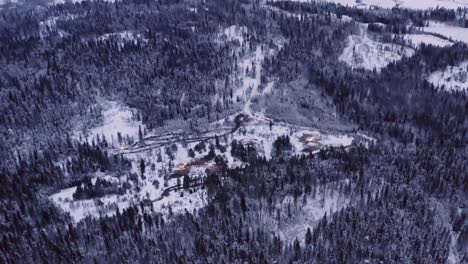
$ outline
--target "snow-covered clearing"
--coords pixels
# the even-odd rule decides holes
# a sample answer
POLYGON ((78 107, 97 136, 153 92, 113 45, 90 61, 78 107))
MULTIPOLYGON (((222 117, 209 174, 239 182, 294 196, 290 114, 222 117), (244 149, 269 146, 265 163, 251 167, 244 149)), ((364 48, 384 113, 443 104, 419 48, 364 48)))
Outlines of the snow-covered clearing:
POLYGON ((252 115, 251 104, 251 99, 260 94, 258 90, 261 82, 261 67, 266 55, 270 55, 272 51, 265 48, 260 45, 256 45, 254 49, 250 50, 248 49, 248 45, 245 45, 246 38, 248 35, 247 27, 231 26, 222 31, 219 35, 221 40, 232 41, 236 41, 241 45, 234 51, 240 55, 239 68, 239 74, 235 78, 238 87, 233 91, 233 96, 237 101, 241 101, 244 105, 243 110, 244 114, 252 115))
MULTIPOLYGON (((50 200, 60 207, 64 211, 69 213, 72 219, 76 222, 78 222, 87 216, 93 216, 97 217, 102 216, 107 216, 115 214, 117 209, 122 210, 130 205, 132 198, 128 196, 124 197, 120 197, 116 195, 110 195, 97 199, 91 199, 75 201, 73 195, 77 188, 77 186, 64 189, 57 193, 50 196, 50 200)), ((98 177, 107 181, 115 183, 120 183, 124 181, 124 179, 120 179, 101 173, 96 173, 96 178, 92 178, 92 183, 95 184, 98 177)))
POLYGON ((359 35, 352 35, 348 37, 348 44, 339 58, 339 60, 347 64, 353 68, 361 68, 369 70, 375 69, 379 71, 391 63, 400 60, 404 57, 409 57, 414 54, 414 50, 406 47, 394 44, 378 42, 370 38, 364 26, 361 26, 359 35))
MULTIPOLYGON (((233 77, 235 85, 235 88, 233 92, 233 97, 238 102, 243 104, 242 113, 249 115, 253 114, 251 107, 252 101, 256 96, 260 96, 271 93, 274 83, 271 82, 266 85, 262 91, 259 90, 261 83, 261 76, 262 64, 266 57, 271 56, 277 51, 264 45, 259 44, 250 49, 248 45, 245 44, 246 40, 249 35, 248 28, 236 26, 230 26, 221 31, 218 35, 221 41, 234 41, 241 45, 233 50, 238 55, 240 59, 238 63, 239 72, 233 77)), ((281 48, 281 41, 277 41, 279 49, 281 48)))
POLYGON ((304 239, 308 228, 312 230, 325 215, 329 216, 334 213, 348 206, 349 204, 349 198, 348 198, 338 190, 330 186, 326 186, 317 190, 315 195, 303 195, 294 201, 294 197, 290 196, 285 197, 282 201, 277 204, 273 216, 266 212, 262 220, 263 225, 272 227, 273 231, 279 235, 281 239, 289 243, 293 242, 297 238, 299 242, 304 243, 304 239))
POLYGON ((142 34, 136 33, 135 32, 126 30, 126 31, 119 32, 113 33, 108 33, 101 36, 96 39, 101 40, 106 40, 114 38, 117 39, 128 42, 135 42, 138 40, 144 39, 142 34))
POLYGON ((136 121, 136 110, 129 108, 118 102, 114 101, 101 101, 100 104, 103 110, 102 114, 103 118, 102 122, 100 125, 87 130, 79 127, 75 133, 75 138, 91 142, 93 139, 96 143, 98 136, 101 140, 105 137, 106 141, 112 146, 127 145, 126 142, 131 142, 138 137, 139 126, 141 125, 143 131, 144 127, 140 121, 136 121), (118 142, 119 134, 122 139, 122 142, 118 142))
POLYGON ((437 37, 433 35, 427 34, 405 34, 407 35, 403 35, 404 41, 405 39, 406 44, 414 48, 417 48, 423 44, 436 46, 439 47, 445 47, 453 45, 451 41, 437 37))
POLYGON ((235 98, 242 98, 245 103, 243 110, 246 114, 252 114, 251 105, 251 101, 254 96, 258 95, 258 88, 260 84, 260 80, 261 66, 265 56, 260 45, 256 47, 253 56, 242 59, 240 67, 241 71, 241 81, 242 83, 239 89, 235 90, 234 95, 235 98))
POLYGON ((293 0, 291 1, 304 2, 323 1, 331 2, 339 4, 346 6, 365 8, 373 7, 390 8, 398 7, 402 8, 415 9, 434 9, 438 7, 441 8, 454 9, 468 7, 468 0, 293 0))
POLYGON ((58 32, 57 33, 62 37, 67 33, 65 32, 57 29, 57 22, 60 21, 64 21, 76 19, 78 16, 70 14, 66 14, 66 15, 57 16, 53 16, 48 18, 45 20, 40 22, 39 25, 39 33, 41 38, 47 37, 48 36, 52 33, 58 32))
POLYGON ((121 198, 115 195, 111 195, 104 197, 100 199, 91 199, 75 201, 73 198, 73 194, 76 190, 77 187, 72 187, 63 190, 51 196, 50 199, 57 205, 65 212, 69 213, 74 222, 78 222, 84 218, 88 216, 98 217, 103 216, 109 216, 115 214, 117 209, 122 210, 130 205, 130 201, 121 198))
POLYGON ((219 37, 224 40, 229 42, 232 41, 238 41, 241 46, 245 41, 245 38, 247 34, 247 28, 243 26, 232 25, 232 26, 225 28, 221 34, 219 34, 219 37))
MULTIPOLYGON (((354 138, 347 135, 324 134, 306 127, 298 127, 283 123, 275 123, 272 119, 254 114, 247 119, 235 133, 229 133, 230 129, 227 125, 232 125, 233 119, 215 132, 210 131, 203 134, 189 135, 185 134, 147 135, 145 141, 146 146, 142 147, 134 145, 127 149, 115 149, 114 152, 123 154, 132 161, 131 175, 121 175, 117 177, 101 174, 95 176, 118 185, 130 184, 130 188, 122 195, 107 195, 98 199, 92 199, 75 201, 72 196, 77 187, 72 187, 61 191, 51 196, 51 200, 66 212, 70 213, 76 223, 88 215, 96 217, 115 214, 117 208, 122 210, 133 204, 137 204, 142 201, 150 201, 155 211, 167 214, 187 211, 191 212, 202 207, 207 203, 206 191, 199 184, 201 179, 207 175, 207 171, 216 170, 218 165, 212 160, 205 159, 210 150, 210 146, 215 146, 216 142, 214 135, 218 135, 219 144, 226 149, 214 148, 214 153, 223 157, 230 168, 247 164, 231 154, 231 142, 235 140, 245 145, 250 144, 254 146, 260 156, 270 159, 276 155, 273 144, 278 137, 284 135, 289 136, 292 147, 289 155, 316 152, 326 146, 347 146, 351 144, 354 138), (191 180, 190 188, 182 188, 183 175, 187 175, 191 180), (141 177, 140 166, 141 159, 145 161, 146 169, 143 177, 141 177), (195 150, 193 156, 189 156, 189 149, 195 150), (204 146, 196 150, 200 142, 204 142, 204 146), (129 181, 130 176, 135 179, 129 181)), ((106 125, 93 129, 96 134, 102 132, 106 125)))
POLYGON ((426 32, 438 34, 446 37, 453 40, 454 41, 468 43, 468 28, 465 28, 444 23, 434 21, 430 21, 428 26, 420 29, 426 32))
POLYGON ((355 137, 346 134, 324 133, 309 127, 301 127, 278 121, 261 113, 256 113, 251 107, 254 98, 269 95, 274 88, 274 81, 268 82, 261 87, 261 68, 264 57, 272 55, 275 50, 259 44, 250 50, 245 43, 248 31, 244 28, 233 26, 222 31, 220 40, 233 41, 241 45, 233 50, 239 54, 239 73, 234 79, 235 87, 234 93, 242 107, 240 113, 215 122, 207 127, 206 131, 191 132, 173 130, 169 133, 158 134, 153 131, 145 131, 144 142, 136 143, 140 127, 145 130, 141 122, 136 121, 136 111, 117 102, 100 100, 98 109, 102 108, 103 119, 101 124, 89 129, 79 129, 82 133, 76 133, 75 137, 90 141, 105 138, 109 144, 110 154, 123 155, 132 162, 131 172, 124 175, 115 175, 95 174, 93 184, 100 178, 124 189, 124 193, 105 195, 96 199, 74 200, 73 193, 77 190, 76 186, 60 191, 49 198, 67 213, 68 211, 76 223, 88 215, 95 217, 115 214, 117 209, 122 210, 134 204, 144 203, 151 204, 154 211, 169 215, 187 210, 191 212, 203 207, 207 202, 207 195, 202 182, 209 172, 215 172, 223 166, 215 162, 214 156, 221 157, 229 168, 248 165, 233 154, 231 142, 236 141, 246 146, 250 144, 255 150, 257 155, 262 156, 269 160, 280 155, 295 155, 305 153, 316 153, 326 146, 338 147, 351 145, 355 137), (285 151, 278 153, 273 144, 281 136, 287 136, 292 146, 285 151), (142 176, 140 164, 143 159, 145 166, 145 171, 142 176))
MULTIPOLYGON (((253 143, 264 157, 271 160, 272 154, 272 146, 277 137, 283 135, 288 135, 295 149, 296 153, 301 153, 304 149, 317 148, 329 145, 334 146, 338 146, 342 145, 346 146, 351 144, 352 139, 345 136, 322 135, 317 130, 310 133, 317 134, 317 142, 300 142, 305 134, 310 132, 307 128, 296 128, 288 124, 282 123, 276 123, 270 127, 270 122, 274 122, 273 118, 264 116, 264 110, 259 113, 255 113, 252 109, 252 99, 258 96, 262 96, 270 94, 274 86, 274 82, 270 82, 266 84, 262 91, 259 91, 261 83, 261 68, 265 57, 270 56, 276 52, 276 51, 261 45, 257 45, 254 51, 249 52, 242 59, 239 64, 240 72, 239 80, 240 84, 234 92, 234 97, 242 101, 244 105, 242 113, 248 116, 248 121, 244 123, 240 130, 233 135, 231 140, 235 139, 241 142, 253 143)), ((224 35, 231 40, 237 40, 243 45, 247 32, 245 28, 234 27, 232 26, 224 30, 224 35)))
POLYGON ((338 147, 352 145, 353 137, 346 135, 323 134, 316 130, 311 130, 310 128, 293 126, 285 123, 275 123, 272 119, 260 115, 254 114, 240 129, 229 138, 231 140, 236 140, 240 142, 254 144, 260 155, 264 156, 267 160, 271 159, 274 153, 273 144, 279 136, 288 136, 293 147, 291 155, 312 152, 316 152, 326 146, 338 147), (270 129, 270 119, 273 122, 270 129))
MULTIPOLYGON (((137 204, 149 195, 149 197, 154 196, 155 192, 128 193, 124 195, 110 195, 97 199, 91 199, 74 201, 73 194, 76 190, 76 186, 62 190, 49 198, 65 212, 70 214, 73 221, 77 223, 88 216, 94 217, 109 216, 115 215, 118 207, 120 212, 132 205, 137 204)), ((153 207, 155 212, 159 212, 168 215, 175 213, 182 213, 186 210, 191 213, 195 210, 203 207, 206 203, 206 189, 200 189, 200 191, 186 192, 170 192, 168 196, 164 199, 153 201, 153 207), (181 198, 181 193, 186 194, 181 198)), ((149 189, 145 189, 147 192, 149 189)))
POLYGON ((97 41, 101 41, 112 40, 116 41, 119 47, 119 48, 123 48, 126 44, 131 43, 135 44, 140 43, 148 44, 148 39, 145 38, 143 34, 134 32, 132 31, 127 30, 125 31, 117 32, 104 34, 96 38, 97 41))
POLYGON ((445 70, 441 71, 437 71, 433 73, 429 76, 427 80, 436 86, 441 87, 446 90, 451 91, 468 91, 468 61, 467 61, 455 66, 448 66, 445 70))
MULTIPOLYGON (((187 210, 192 213, 196 209, 203 207, 206 203, 206 191, 198 186, 186 189, 181 188, 182 178, 171 177, 180 167, 188 161, 196 160, 188 157, 187 150, 179 144, 174 144, 177 149, 173 147, 169 147, 169 153, 164 147, 140 153, 126 155, 132 162, 132 167, 129 175, 123 175, 111 176, 97 173, 92 183, 95 184, 97 178, 105 179, 107 182, 111 182, 118 186, 126 184, 131 186, 122 194, 111 194, 95 199, 75 200, 72 194, 76 191, 77 187, 68 188, 50 196, 50 199, 65 212, 69 212, 74 222, 78 222, 87 216, 97 217, 112 215, 116 213, 117 208, 121 211, 132 205, 138 204, 143 201, 151 203, 154 211, 169 215, 173 213, 183 212, 187 210), (143 178, 141 175, 140 161, 145 160, 146 168, 143 178), (181 186, 171 191, 165 191, 169 188, 175 186, 181 186)), ((203 164, 194 167, 188 174, 193 180, 206 175, 205 169, 210 165, 203 164)))

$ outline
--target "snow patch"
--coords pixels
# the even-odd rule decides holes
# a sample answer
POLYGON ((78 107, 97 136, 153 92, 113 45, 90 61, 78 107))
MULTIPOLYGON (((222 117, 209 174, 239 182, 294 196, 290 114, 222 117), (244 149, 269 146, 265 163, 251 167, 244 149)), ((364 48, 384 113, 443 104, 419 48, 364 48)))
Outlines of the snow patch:
MULTIPOLYGON (((98 199, 74 200, 73 195, 78 187, 76 186, 61 190, 57 193, 50 196, 49 199, 65 212, 70 214, 72 220, 76 223, 88 216, 97 217, 105 215, 108 216, 115 214, 117 209, 122 210, 126 208, 130 205, 131 198, 127 195, 123 196, 113 195, 107 195, 98 199)), ((124 179, 120 179, 101 173, 97 173, 95 178, 92 179, 92 184, 95 184, 98 177, 109 182, 120 183, 124 179)))
POLYGON ((375 69, 379 71, 390 63, 401 60, 404 57, 409 57, 414 54, 414 50, 406 47, 394 44, 378 42, 370 38, 362 26, 360 35, 352 35, 348 37, 348 44, 339 58, 339 60, 347 64, 353 68, 361 68, 369 70, 375 69))
POLYGON ((98 135, 102 141, 104 135, 107 142, 111 145, 118 145, 118 134, 119 132, 122 138, 130 138, 137 139, 140 125, 143 131, 144 127, 140 121, 136 121, 135 114, 136 110, 125 106, 118 102, 114 101, 104 101, 100 103, 103 109, 104 109, 102 114, 103 118, 102 124, 86 131, 79 131, 75 132, 75 138, 85 140, 90 143, 92 140, 96 140, 98 135))
POLYGON ((433 35, 427 34, 407 34, 403 36, 403 37, 407 45, 414 47, 412 48, 417 48, 423 44, 436 46, 437 47, 444 47, 451 46, 453 43, 448 40, 437 37, 433 35))
POLYGON ((229 42, 234 41, 238 41, 241 45, 244 43, 246 34, 247 34, 247 28, 243 26, 232 25, 232 26, 225 28, 223 32, 220 35, 221 38, 224 39, 229 42))
POLYGON ((133 32, 133 31, 126 30, 126 31, 117 32, 113 33, 108 33, 101 36, 96 39, 99 40, 104 41, 110 39, 115 39, 119 41, 122 47, 125 42, 132 42, 136 44, 140 40, 141 40, 146 43, 148 40, 144 38, 143 34, 133 32))
POLYGON ((67 15, 56 16, 52 16, 43 21, 39 22, 39 33, 41 38, 47 37, 48 36, 52 33, 54 32, 58 32, 61 37, 65 34, 64 31, 57 30, 57 22, 60 21, 64 21, 76 19, 79 16, 70 14, 65 14, 67 15))
POLYGON ((446 37, 455 41, 461 42, 468 43, 468 28, 465 28, 457 26, 452 25, 445 23, 433 21, 430 21, 428 26, 421 29, 426 32, 438 34, 446 37))
POLYGON ((456 66, 449 66, 445 69, 441 71, 437 71, 431 74, 427 79, 429 82, 438 87, 442 87, 444 89, 448 91, 468 91, 468 60, 456 66))
POLYGON ((325 215, 328 217, 334 213, 348 206, 350 201, 346 196, 331 186, 321 186, 316 190, 316 194, 299 197, 294 201, 294 197, 290 196, 285 197, 276 207, 275 214, 264 218, 264 225, 271 226, 274 231, 277 232, 281 239, 291 243, 297 238, 302 245, 308 228, 312 230, 325 215))

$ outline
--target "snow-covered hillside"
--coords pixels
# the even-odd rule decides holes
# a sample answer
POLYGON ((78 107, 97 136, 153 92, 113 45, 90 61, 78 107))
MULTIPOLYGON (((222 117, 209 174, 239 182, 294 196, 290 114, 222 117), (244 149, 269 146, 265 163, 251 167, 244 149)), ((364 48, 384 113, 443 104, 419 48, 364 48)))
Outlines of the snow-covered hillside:
POLYGON ((357 138, 363 139, 363 136, 321 132, 310 127, 301 127, 274 120, 274 117, 266 117, 263 112, 256 113, 251 107, 252 99, 272 93, 274 83, 271 82, 259 91, 262 60, 271 54, 272 50, 264 48, 259 45, 250 49, 242 46, 247 36, 246 28, 232 26, 225 29, 220 33, 220 41, 232 41, 240 44, 236 51, 240 53, 239 71, 236 77, 234 94, 238 99, 240 113, 208 124, 205 131, 172 130, 168 133, 149 131, 144 137, 143 143, 136 140, 141 123, 134 120, 135 111, 116 102, 110 101, 100 102, 103 109, 103 122, 95 127, 86 129, 84 134, 96 142, 99 134, 101 141, 104 135, 112 153, 117 156, 122 155, 132 162, 131 172, 126 175, 109 175, 101 172, 93 176, 92 184, 96 184, 98 178, 110 182, 124 191, 104 195, 98 198, 80 199, 73 195, 77 190, 78 186, 70 187, 52 195, 50 199, 77 222, 89 215, 95 217, 115 214, 117 209, 122 210, 132 205, 142 202, 151 203, 154 209, 166 215, 187 211, 192 212, 204 206, 207 202, 206 192, 201 183, 209 171, 218 170, 220 166, 220 158, 231 168, 247 165, 246 161, 239 157, 235 149, 236 144, 255 149, 256 155, 265 157, 268 161, 278 155, 293 155, 305 153, 315 153, 325 147, 347 147, 357 138), (285 153, 278 151, 275 142, 280 136, 286 137, 289 144, 285 153), (117 132, 120 132, 126 143, 122 143, 117 138, 117 132), (189 186, 182 187, 182 181, 186 182, 187 176, 190 181, 189 186), (141 161, 146 164, 145 173, 141 172, 141 161), (125 140, 127 134, 130 139, 125 140))
POLYGON ((422 28, 423 31, 440 35, 444 36, 455 41, 463 42, 468 43, 468 28, 458 27, 460 26, 455 26, 444 23, 433 21, 431 21, 428 27, 426 27, 422 28))
POLYGON ((295 239, 303 237, 308 230, 306 229, 315 227, 320 219, 321 219, 326 215, 331 215, 336 212, 345 208, 349 205, 349 199, 342 193, 338 190, 336 190, 329 186, 325 186, 322 190, 318 190, 315 198, 307 197, 302 197, 295 200, 294 197, 288 196, 276 207, 279 208, 291 208, 281 216, 282 221, 274 221, 271 217, 266 220, 270 220, 264 224, 275 227, 273 229, 277 232, 281 238, 289 242, 293 242, 295 239), (304 198, 308 199, 307 200, 304 205, 304 198), (292 216, 288 217, 288 212, 292 216))
MULTIPOLYGON (((288 136, 291 143, 290 155, 313 152, 318 152, 321 148, 329 146, 334 147, 349 146, 355 138, 364 138, 358 135, 353 136, 341 134, 325 134, 307 127, 299 127, 279 122, 275 124, 272 119, 255 115, 249 116, 244 116, 241 127, 236 132, 230 132, 235 120, 229 120, 216 129, 201 133, 189 134, 177 131, 169 134, 148 134, 145 138, 145 145, 141 146, 135 144, 122 148, 117 143, 111 144, 112 152, 117 155, 123 155, 132 161, 131 175, 110 175, 98 172, 93 179, 93 185, 98 178, 115 184, 121 187, 127 185, 126 192, 119 194, 111 194, 95 199, 74 199, 73 194, 77 191, 77 186, 64 189, 49 198, 63 210, 69 213, 76 223, 88 215, 96 217, 115 214, 117 209, 122 210, 133 204, 143 201, 151 201, 155 210, 167 214, 187 211, 191 212, 203 206, 206 202, 205 190, 199 186, 199 181, 207 175, 207 171, 216 170, 219 165, 214 161, 206 158, 211 151, 216 155, 223 157, 229 167, 233 168, 247 164, 234 155, 230 142, 236 141, 246 146, 253 146, 259 154, 269 160, 276 154, 274 143, 279 136, 288 136), (194 187, 186 189, 181 187, 181 182, 184 175, 190 177, 194 187), (148 167, 141 178, 140 165, 142 159, 148 167), (216 140, 221 147, 217 147, 211 150, 210 146, 216 146, 216 140), (191 156, 189 149, 195 150, 191 156)), ((118 131, 136 132, 138 126, 131 126, 127 121, 125 112, 119 111, 114 107, 104 112, 105 120, 103 125, 90 130, 95 135, 106 132, 111 133, 118 131)))
POLYGON ((427 34, 405 34, 407 35, 403 35, 403 39, 405 40, 406 44, 414 48, 418 48, 421 44, 431 45, 439 47, 445 47, 453 45, 454 44, 450 41, 433 35, 427 34))
POLYGON ((394 44, 378 42, 370 38, 365 28, 361 27, 361 33, 357 35, 352 35, 348 37, 348 44, 339 58, 339 60, 347 64, 353 68, 361 68, 371 70, 375 69, 378 71, 385 67, 391 63, 399 60, 406 56, 408 57, 414 55, 414 50, 409 48, 394 44))
POLYGON ((468 91, 468 61, 466 61, 454 67, 450 66, 443 71, 439 71, 435 72, 428 77, 428 81, 436 86, 440 87, 449 91, 468 91))
POLYGON ((136 110, 127 107, 116 101, 101 101, 100 104, 103 110, 103 119, 101 124, 92 128, 88 129, 81 127, 81 124, 78 124, 74 137, 78 139, 97 142, 98 136, 101 141, 104 137, 109 144, 116 146, 127 145, 125 142, 132 142, 137 138, 139 129, 141 122, 136 120, 135 116, 136 110), (123 142, 118 142, 120 137, 123 142))

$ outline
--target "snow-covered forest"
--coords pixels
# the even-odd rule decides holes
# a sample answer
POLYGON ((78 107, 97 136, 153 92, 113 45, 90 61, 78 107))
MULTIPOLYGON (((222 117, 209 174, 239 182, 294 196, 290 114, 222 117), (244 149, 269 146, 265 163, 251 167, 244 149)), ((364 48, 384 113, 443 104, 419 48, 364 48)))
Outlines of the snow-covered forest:
POLYGON ((209 0, 140 0, 0 1, 0 263, 468 263, 468 4, 465 0, 417 1, 338 0, 322 1, 209 0))

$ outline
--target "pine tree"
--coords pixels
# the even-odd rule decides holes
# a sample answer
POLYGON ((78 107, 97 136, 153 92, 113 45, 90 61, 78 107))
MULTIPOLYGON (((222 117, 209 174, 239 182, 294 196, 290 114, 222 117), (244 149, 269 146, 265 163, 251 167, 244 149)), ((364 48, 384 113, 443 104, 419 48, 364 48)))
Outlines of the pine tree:
POLYGON ((143 179, 144 175, 146 166, 144 161, 145 160, 141 159, 140 164, 141 176, 143 179))
POLYGON ((145 144, 143 135, 141 127, 141 125, 139 125, 139 130, 138 134, 139 138, 139 144, 140 146, 144 146, 145 144))
POLYGON ((308 228, 305 236, 305 245, 310 245, 312 242, 312 235, 311 230, 312 229, 308 228))
POLYGON ((191 147, 188 151, 188 156, 192 158, 196 157, 195 156, 195 153, 191 147))

